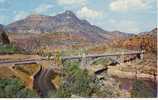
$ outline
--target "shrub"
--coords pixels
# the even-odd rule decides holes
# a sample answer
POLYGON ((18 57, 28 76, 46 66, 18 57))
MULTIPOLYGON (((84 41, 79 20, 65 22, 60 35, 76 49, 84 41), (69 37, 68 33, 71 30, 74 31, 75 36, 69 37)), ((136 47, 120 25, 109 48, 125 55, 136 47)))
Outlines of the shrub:
POLYGON ((0 53, 15 53, 17 50, 15 46, 7 44, 8 45, 0 45, 0 53))
POLYGON ((24 84, 20 81, 16 79, 0 79, 0 97, 3 98, 22 98, 33 97, 37 97, 36 93, 33 91, 29 89, 25 88, 24 84))

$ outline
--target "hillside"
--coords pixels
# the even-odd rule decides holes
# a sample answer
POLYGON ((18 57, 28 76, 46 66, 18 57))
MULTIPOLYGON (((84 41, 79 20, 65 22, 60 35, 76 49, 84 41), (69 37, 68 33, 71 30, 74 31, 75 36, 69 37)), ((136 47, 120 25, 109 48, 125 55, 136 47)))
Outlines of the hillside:
POLYGON ((154 29, 148 32, 144 32, 140 33, 137 35, 133 36, 129 38, 125 41, 124 41, 122 45, 123 45, 123 47, 130 49, 143 49, 150 52, 156 53, 157 51, 157 28, 154 29))

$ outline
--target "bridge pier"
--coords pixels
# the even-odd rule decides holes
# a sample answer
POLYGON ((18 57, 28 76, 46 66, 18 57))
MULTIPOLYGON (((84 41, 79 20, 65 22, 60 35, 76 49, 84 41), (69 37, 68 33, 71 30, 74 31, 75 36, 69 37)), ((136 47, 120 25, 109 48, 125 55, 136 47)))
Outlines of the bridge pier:
MULTIPOLYGON (((99 58, 100 57, 87 57, 84 53, 82 57, 80 60, 80 65, 81 69, 87 69, 91 67, 91 64, 95 61, 92 61, 99 58)), ((102 57, 101 58, 105 58, 103 57, 102 57)))
POLYGON ((119 60, 120 65, 122 63, 124 63, 125 57, 124 52, 122 52, 120 56, 120 62, 119 60))
POLYGON ((87 69, 91 66, 90 65, 91 58, 87 58, 85 54, 83 54, 81 59, 80 66, 81 69, 87 69))

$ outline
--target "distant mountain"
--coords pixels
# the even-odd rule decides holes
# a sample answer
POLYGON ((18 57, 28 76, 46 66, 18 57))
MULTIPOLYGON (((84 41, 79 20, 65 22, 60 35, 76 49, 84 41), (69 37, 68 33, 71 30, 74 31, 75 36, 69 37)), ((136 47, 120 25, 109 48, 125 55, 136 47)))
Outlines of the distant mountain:
POLYGON ((86 37, 89 40, 94 42, 97 41, 101 41, 105 39, 106 39, 106 34, 108 38, 108 36, 107 32, 100 28, 94 25, 91 25, 88 21, 84 20, 81 20, 77 17, 76 17, 74 13, 70 11, 66 11, 63 13, 59 14, 55 16, 51 16, 35 15, 28 16, 27 18, 14 22, 6 26, 7 31, 13 33, 34 33, 38 34, 43 33, 47 33, 62 32, 67 33, 78 34, 78 35, 86 37))
POLYGON ((118 31, 111 31, 113 32, 108 32, 108 34, 112 37, 110 38, 117 39, 126 39, 134 35, 131 33, 126 33, 118 31))
POLYGON ((157 35, 157 28, 154 28, 154 29, 148 32, 144 32, 137 34, 141 36, 142 35, 150 35, 156 37, 157 35))

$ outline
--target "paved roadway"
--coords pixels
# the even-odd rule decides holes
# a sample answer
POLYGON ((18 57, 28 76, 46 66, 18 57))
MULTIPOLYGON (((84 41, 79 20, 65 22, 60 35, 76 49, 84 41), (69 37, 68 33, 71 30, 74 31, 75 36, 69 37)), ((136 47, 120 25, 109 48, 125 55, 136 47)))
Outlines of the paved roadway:
POLYGON ((30 63, 35 63, 42 60, 38 59, 25 59, 23 60, 16 60, 8 61, 10 60, 6 61, 0 61, 0 64, 17 64, 30 63))

